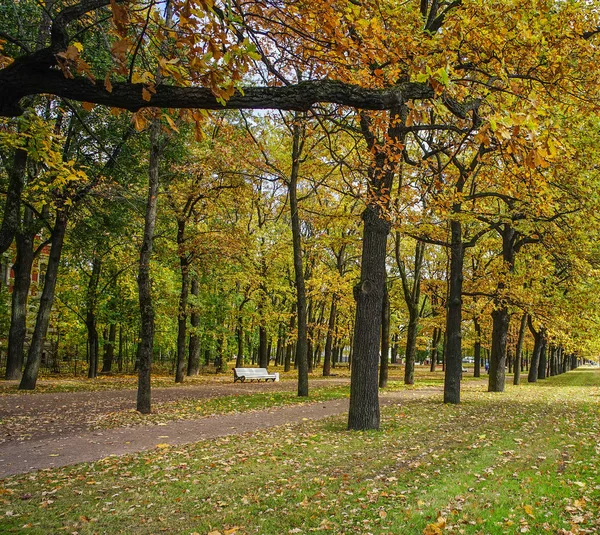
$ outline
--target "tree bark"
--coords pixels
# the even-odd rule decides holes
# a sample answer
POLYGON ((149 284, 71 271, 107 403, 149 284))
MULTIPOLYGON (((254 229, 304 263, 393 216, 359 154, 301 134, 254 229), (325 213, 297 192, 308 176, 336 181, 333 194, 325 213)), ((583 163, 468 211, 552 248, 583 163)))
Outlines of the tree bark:
MULTIPOLYGON (((294 343, 291 338, 290 339, 286 348, 284 364, 284 372, 290 371, 291 367, 291 363, 292 355, 294 348, 294 343)), ((295 325, 297 304, 294 303, 291 310, 289 328, 290 333, 295 329, 295 325)))
POLYGON ((489 377, 488 392, 503 392, 505 385, 505 375, 506 353, 509 323, 509 315, 507 306, 503 306, 493 311, 492 316, 493 323, 491 355, 489 371, 489 377))
POLYGON ((420 313, 420 302, 421 270, 424 258, 425 244, 421 241, 417 241, 415 245, 414 276, 411 287, 406 270, 405 265, 401 258, 400 249, 400 233, 396 231, 395 255, 397 264, 401 277, 404 298, 409 312, 409 322, 407 330, 407 337, 405 357, 405 368, 404 383, 410 385, 414 384, 414 369, 416 354, 416 347, 420 313))
POLYGON ((33 215, 27 207, 25 210, 22 230, 16 232, 16 243, 17 255, 13 266, 14 274, 14 280, 11 307, 11 318, 8 341, 6 376, 7 380, 20 380, 24 361, 24 347, 26 336, 27 305, 31 278, 31 274, 34 258, 34 245, 35 231, 31 228, 33 221, 33 215))
POLYGON ((301 122, 300 114, 295 114, 292 130, 292 163, 288 189, 290 208, 292 234, 293 258, 297 299, 297 320, 298 326, 295 359, 298 370, 298 396, 304 397, 309 395, 308 375, 309 371, 308 352, 308 346, 307 305, 303 263, 299 209, 297 194, 297 188, 299 176, 300 162, 304 141, 304 126, 301 122))
POLYGON ((432 346, 431 355, 430 372, 435 372, 438 358, 438 347, 441 340, 442 333, 442 329, 438 327, 434 327, 434 330, 432 338, 432 346))
POLYGON ((379 375, 379 387, 384 388, 387 386, 389 373, 389 357, 390 335, 390 304, 387 283, 384 292, 382 311, 381 340, 380 374, 379 375))
POLYGON ((546 377, 547 355, 547 338, 544 333, 541 341, 540 356, 538 368, 538 380, 544 380, 546 377))
POLYGON ((21 209, 21 196, 25 181, 25 177, 27 165, 27 151, 21 148, 17 148, 14 153, 12 166, 9 172, 9 181, 4 208, 2 223, 0 227, 0 255, 4 253, 10 246, 19 226, 21 209))
POLYGON ((522 367, 522 352, 525 336, 525 330, 526 330, 528 314, 524 313, 521 319, 518 338, 515 353, 514 370, 513 385, 520 385, 520 378, 522 367))
POLYGON ((138 275, 138 293, 140 309, 140 341, 138 345, 138 375, 137 410, 144 415, 151 412, 151 371, 155 325, 155 315, 151 291, 150 260, 152 255, 154 234, 157 214, 157 204, 160 180, 159 167, 162 154, 161 139, 160 141, 161 124, 159 119, 155 118, 152 122, 150 130, 150 150, 148 190, 142 246, 140 252, 138 275))
POLYGON ((478 318, 474 317, 473 319, 476 339, 474 345, 474 377, 479 378, 481 375, 481 325, 478 318))
POLYGON ((391 111, 386 138, 382 145, 376 140, 369 118, 362 114, 360 118, 361 130, 367 144, 373 155, 373 160, 369 169, 369 187, 371 200, 362 214, 363 224, 363 244, 360 281, 354 288, 354 296, 356 303, 356 310, 351 363, 351 382, 348 424, 348 428, 354 430, 379 429, 380 413, 378 394, 378 368, 383 300, 386 287, 386 275, 387 240, 390 230, 390 223, 384 211, 389 205, 389 197, 396 170, 396 162, 400 160, 399 147, 403 147, 406 134, 405 124, 408 113, 407 107, 403 105, 391 111))
POLYGON ((333 293, 332 299, 328 323, 328 327, 325 346, 323 370, 323 376, 331 376, 332 352, 333 340, 335 329, 336 315, 337 311, 336 304, 337 296, 333 293))
POLYGON ((42 354, 44 340, 47 332, 54 298, 60 260, 68 219, 66 211, 60 208, 57 212, 51 239, 51 247, 44 284, 33 334, 28 354, 27 361, 19 389, 24 390, 33 390, 36 386, 42 354))
MULTIPOLYGON (((495 392, 500 392, 504 391, 505 385, 505 370, 507 354, 507 343, 510 318, 508 306, 502 295, 506 286, 505 280, 501 280, 497 286, 497 296, 495 300, 495 309, 492 313, 493 322, 492 339, 492 345, 489 374, 489 382, 488 391, 495 392)), ((502 253, 503 259, 508 275, 513 274, 514 268, 515 256, 517 252, 516 241, 519 235, 509 224, 504 224, 500 233, 502 240, 502 253)))
POLYGON ((381 209, 376 205, 369 205, 363 213, 364 226, 361 277, 359 284, 354 287, 354 296, 357 303, 352 362, 350 408, 349 413, 348 428, 355 430, 379 429, 380 413, 378 395, 378 370, 381 322, 386 274, 385 264, 387 239, 391 225, 381 214, 381 209))
POLYGON ((538 370, 540 359, 542 345, 542 341, 544 337, 544 330, 543 328, 538 331, 534 328, 531 316, 528 316, 528 325, 531 332, 534 338, 534 344, 528 376, 528 383, 537 382, 538 376, 538 370))
MULTIPOLYGON (((198 375, 200 366, 200 339, 197 332, 200 322, 200 316, 197 307, 197 303, 193 303, 190 316, 190 323, 193 331, 190 333, 187 376, 198 375)), ((191 295, 197 298, 199 294, 199 287, 197 278, 193 275, 191 283, 191 295)))
POLYGON ((99 355, 99 339, 97 329, 96 307, 97 303, 97 293, 100 278, 101 266, 100 258, 95 253, 92 262, 92 271, 88 285, 87 294, 86 326, 88 337, 87 341, 88 345, 89 357, 88 378, 97 378, 99 355))
POLYGON ((446 323, 445 379, 444 386, 444 403, 460 404, 460 384, 462 372, 461 355, 462 294, 464 256, 464 246, 462 238, 462 229, 461 222, 457 220, 450 221, 451 233, 450 264, 450 273, 448 303, 446 323))
POLYGON ((186 219, 179 219, 178 224, 177 241, 179 252, 179 256, 181 276, 181 287, 178 308, 178 324, 177 347, 177 356, 175 382, 180 383, 184 382, 186 367, 187 320, 188 314, 189 280, 189 262, 188 257, 184 248, 186 219))

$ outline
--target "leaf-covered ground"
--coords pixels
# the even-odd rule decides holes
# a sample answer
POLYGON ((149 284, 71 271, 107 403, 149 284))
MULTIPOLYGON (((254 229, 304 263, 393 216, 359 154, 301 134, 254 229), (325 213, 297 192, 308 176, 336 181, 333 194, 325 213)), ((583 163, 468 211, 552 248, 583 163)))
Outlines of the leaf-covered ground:
POLYGON ((600 370, 585 369, 547 380, 541 384, 510 387, 502 395, 467 390, 461 406, 445 406, 431 399, 407 401, 384 409, 382 431, 361 433, 345 431, 345 417, 293 426, 174 448, 158 445, 151 453, 111 459, 67 469, 50 470, 4 480, 0 492, 3 533, 91 533, 276 534, 320 532, 342 534, 423 534, 458 533, 482 535, 523 533, 574 534, 600 532, 600 370))

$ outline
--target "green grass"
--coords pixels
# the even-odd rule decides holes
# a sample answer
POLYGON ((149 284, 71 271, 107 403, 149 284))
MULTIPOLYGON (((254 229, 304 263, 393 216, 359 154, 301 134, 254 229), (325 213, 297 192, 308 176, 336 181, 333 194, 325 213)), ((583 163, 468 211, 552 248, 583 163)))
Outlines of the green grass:
POLYGON ((584 369, 532 385, 510 387, 502 394, 466 390, 461 406, 445 406, 431 399, 409 401, 384 409, 381 432, 346 432, 344 416, 181 447, 159 447, 148 453, 5 479, 0 490, 2 505, 0 528, 3 533, 153 534, 164 533, 279 534, 316 532, 342 534, 420 534, 459 533, 481 535, 526 533, 539 534, 600 533, 600 370, 584 369))

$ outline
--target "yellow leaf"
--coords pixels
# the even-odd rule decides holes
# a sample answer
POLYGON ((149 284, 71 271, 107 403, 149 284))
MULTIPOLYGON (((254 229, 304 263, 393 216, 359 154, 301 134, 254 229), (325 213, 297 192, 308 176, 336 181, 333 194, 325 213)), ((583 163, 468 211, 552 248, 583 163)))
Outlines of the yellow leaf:
POLYGON ((531 506, 529 505, 524 505, 523 508, 526 514, 532 517, 534 517, 533 512, 533 510, 531 506))
POLYGON ((73 45, 79 52, 82 52, 84 48, 84 46, 79 42, 74 42, 73 45))
POLYGON ((156 448, 162 449, 166 449, 170 447, 170 444, 164 443, 160 443, 156 445, 156 448))
POLYGON ((142 89, 142 99, 148 102, 151 100, 151 94, 145 87, 143 88, 142 89))
POLYGON ((176 125, 172 118, 167 114, 164 114, 164 118, 166 119, 170 126, 174 131, 179 132, 179 130, 176 125))

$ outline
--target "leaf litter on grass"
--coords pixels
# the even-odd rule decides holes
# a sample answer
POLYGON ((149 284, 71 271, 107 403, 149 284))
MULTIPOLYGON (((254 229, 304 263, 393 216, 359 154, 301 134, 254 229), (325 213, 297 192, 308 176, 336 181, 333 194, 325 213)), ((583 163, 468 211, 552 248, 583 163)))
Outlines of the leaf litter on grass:
POLYGON ((315 531, 344 534, 423 533, 512 534, 517 533, 600 533, 600 489, 597 460, 599 436, 597 387, 589 389, 557 385, 556 389, 510 388, 502 395, 468 391, 461 406, 445 406, 434 400, 412 400, 383 410, 382 432, 346 432, 343 416, 320 422, 310 422, 180 447, 159 448, 145 454, 105 460, 68 469, 51 470, 5 480, 0 499, 6 513, 5 524, 15 532, 48 533, 62 529, 87 533, 159 533, 164 527, 173 533, 206 533, 236 528, 239 534, 309 533, 315 531))

